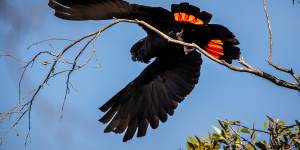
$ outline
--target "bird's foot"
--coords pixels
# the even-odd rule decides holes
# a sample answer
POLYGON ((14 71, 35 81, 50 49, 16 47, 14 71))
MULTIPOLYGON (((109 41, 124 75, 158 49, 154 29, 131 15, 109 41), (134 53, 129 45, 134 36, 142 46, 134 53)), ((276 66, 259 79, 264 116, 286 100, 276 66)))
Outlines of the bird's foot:
POLYGON ((176 36, 178 40, 183 41, 182 34, 183 36, 184 29, 180 30, 182 31, 176 33, 176 36))
POLYGON ((184 52, 186 55, 190 52, 194 51, 196 49, 191 47, 185 46, 184 47, 184 52))
MULTIPOLYGON (((194 51, 196 49, 191 47, 185 46, 184 47, 184 52, 186 55, 190 52, 194 51)), ((176 36, 178 40, 183 41, 184 41, 182 37, 183 33, 184 33, 184 29, 180 30, 182 31, 176 33, 176 36)))

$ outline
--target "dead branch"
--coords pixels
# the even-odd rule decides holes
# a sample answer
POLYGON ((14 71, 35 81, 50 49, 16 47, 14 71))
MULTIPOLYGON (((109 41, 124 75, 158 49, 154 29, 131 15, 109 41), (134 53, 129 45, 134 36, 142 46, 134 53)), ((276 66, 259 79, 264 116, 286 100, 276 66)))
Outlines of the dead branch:
POLYGON ((272 33, 269 17, 266 7, 266 2, 267 1, 263 0, 263 5, 265 14, 267 21, 268 28, 269 32, 270 48, 270 54, 268 58, 268 63, 276 69, 280 71, 288 73, 293 76, 293 77, 298 83, 299 85, 300 83, 300 78, 297 76, 296 75, 293 71, 293 69, 287 69, 274 64, 271 61, 272 56, 273 42, 272 37, 272 33))
POLYGON ((125 21, 126 22, 137 23, 146 27, 152 30, 166 39, 170 42, 178 44, 189 47, 195 48, 202 53, 212 60, 222 65, 223 65, 232 70, 242 72, 247 72, 258 76, 266 79, 276 84, 277 85, 292 89, 294 89, 300 91, 300 85, 298 84, 285 81, 274 76, 257 69, 254 68, 250 65, 244 61, 242 57, 239 59, 239 63, 246 67, 247 68, 238 67, 231 65, 226 62, 222 60, 219 60, 213 57, 204 50, 197 45, 193 43, 186 43, 182 41, 173 39, 156 29, 150 25, 143 21, 138 20, 132 21, 134 20, 118 19, 122 21, 122 22, 125 21))
MULTIPOLYGON (((26 61, 19 58, 13 55, 9 54, 0 54, 0 57, 9 57, 13 59, 22 63, 26 63, 26 61)), ((7 51, 3 50, 0 50, 0 51, 5 53, 7 51)))

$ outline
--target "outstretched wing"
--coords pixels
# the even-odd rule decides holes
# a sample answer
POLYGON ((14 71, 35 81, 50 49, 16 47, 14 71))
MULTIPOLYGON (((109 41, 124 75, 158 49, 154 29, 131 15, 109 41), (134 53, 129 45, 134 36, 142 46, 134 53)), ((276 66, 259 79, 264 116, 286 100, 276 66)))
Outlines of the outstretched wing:
POLYGON ((100 20, 113 19, 113 17, 118 18, 135 19, 139 19, 144 21, 159 29, 160 30, 165 28, 169 26, 170 22, 172 19, 172 14, 167 10, 160 7, 152 7, 144 6, 136 4, 131 4, 125 1, 121 0, 49 0, 49 4, 48 4, 51 8, 55 9, 55 16, 63 19, 72 20, 100 20))
POLYGON ((166 114, 172 115, 179 102, 183 101, 185 97, 191 92, 198 80, 200 74, 200 70, 202 62, 201 55, 197 52, 194 51, 186 55, 182 54, 179 55, 169 54, 174 56, 159 57, 152 63, 134 80, 130 83, 100 108, 100 110, 107 113, 98 121, 105 123, 110 122, 104 132, 109 132, 122 133, 126 130, 123 140, 124 142, 132 138, 137 130, 137 137, 141 137, 145 135, 149 124, 154 129, 158 127, 159 121, 166 122, 168 115, 166 114))

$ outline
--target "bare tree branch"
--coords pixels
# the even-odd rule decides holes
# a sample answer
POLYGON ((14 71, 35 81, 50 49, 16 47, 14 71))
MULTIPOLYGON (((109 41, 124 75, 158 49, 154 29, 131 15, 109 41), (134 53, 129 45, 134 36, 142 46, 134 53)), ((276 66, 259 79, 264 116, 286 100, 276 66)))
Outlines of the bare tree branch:
POLYGON ((287 69, 274 64, 271 61, 272 56, 273 42, 272 37, 272 33, 269 17, 266 7, 266 0, 263 0, 263 5, 265 14, 267 21, 267 23, 269 31, 270 48, 270 54, 268 58, 268 63, 272 66, 278 70, 291 74, 298 83, 299 85, 300 83, 300 78, 297 76, 296 75, 293 71, 293 69, 287 69))
POLYGON ((146 27, 152 30, 166 39, 170 42, 179 44, 185 46, 195 48, 212 60, 222 65, 223 65, 232 70, 242 72, 247 72, 258 76, 266 79, 276 84, 277 85, 292 89, 294 89, 300 91, 300 85, 295 83, 291 83, 280 79, 276 77, 262 71, 254 68, 252 67, 241 58, 239 59, 239 63, 247 67, 245 68, 244 68, 233 66, 229 64, 223 60, 219 60, 215 58, 209 54, 203 49, 201 48, 197 45, 193 43, 186 43, 182 41, 173 39, 169 37, 163 33, 153 27, 145 22, 144 21, 136 20, 133 22, 132 20, 120 19, 118 20, 127 22, 136 23, 137 23, 146 27))
POLYGON ((50 39, 39 41, 32 44, 27 47, 27 49, 33 48, 32 47, 40 44, 45 42, 54 41, 69 41, 74 42, 75 40, 66 39, 62 38, 50 38, 50 39))
MULTIPOLYGON (((0 54, 0 57, 9 57, 13 59, 22 63, 26 63, 26 61, 19 58, 13 55, 9 54, 5 53, 7 54, 0 54)), ((3 50, 0 50, 0 52, 6 53, 5 52, 7 51, 3 50)))

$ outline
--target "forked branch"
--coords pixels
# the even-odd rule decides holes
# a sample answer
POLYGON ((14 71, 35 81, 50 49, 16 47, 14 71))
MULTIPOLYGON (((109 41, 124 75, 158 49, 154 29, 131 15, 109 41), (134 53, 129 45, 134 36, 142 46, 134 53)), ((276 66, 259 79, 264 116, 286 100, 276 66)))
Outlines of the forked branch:
POLYGON ((271 62, 273 47, 273 40, 272 36, 273 37, 271 28, 270 21, 266 6, 266 0, 263 0, 263 5, 266 18, 268 27, 269 34, 270 46, 270 53, 268 59, 268 63, 276 69, 280 71, 288 73, 293 76, 293 77, 298 83, 299 84, 300 84, 300 80, 299 76, 297 76, 294 72, 292 68, 291 69, 287 69, 274 64, 271 62))
POLYGON ((222 65, 223 65, 232 70, 242 72, 246 72, 259 76, 268 80, 276 84, 277 85, 292 89, 294 89, 300 91, 300 85, 298 84, 285 81, 274 76, 257 69, 256 69, 244 61, 243 57, 239 59, 239 63, 246 67, 244 68, 231 65, 226 62, 222 60, 219 60, 215 58, 209 54, 203 49, 194 43, 188 43, 178 40, 171 38, 165 34, 143 21, 137 20, 134 21, 134 22, 131 20, 122 19, 118 19, 121 20, 121 21, 137 23, 146 27, 152 30, 166 39, 170 42, 178 44, 185 46, 194 48, 196 49, 205 55, 212 60, 222 65))

